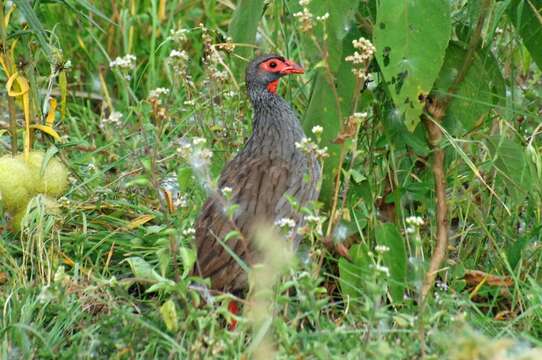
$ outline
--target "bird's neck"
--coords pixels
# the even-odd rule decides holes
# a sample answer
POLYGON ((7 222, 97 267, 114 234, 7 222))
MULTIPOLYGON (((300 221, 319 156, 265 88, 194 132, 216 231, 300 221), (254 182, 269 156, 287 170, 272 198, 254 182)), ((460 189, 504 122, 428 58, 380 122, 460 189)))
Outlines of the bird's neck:
POLYGON ((280 157, 288 157, 296 151, 295 143, 300 141, 304 136, 303 130, 295 113, 287 102, 280 95, 267 91, 258 95, 258 97, 251 97, 254 110, 253 133, 247 145, 247 150, 258 148, 265 153, 280 157))

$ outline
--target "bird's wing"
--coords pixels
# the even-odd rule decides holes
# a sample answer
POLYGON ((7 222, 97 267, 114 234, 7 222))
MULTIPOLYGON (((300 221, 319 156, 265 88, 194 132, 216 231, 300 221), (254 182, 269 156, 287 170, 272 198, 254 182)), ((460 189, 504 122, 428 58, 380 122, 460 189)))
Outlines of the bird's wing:
POLYGON ((227 219, 224 211, 227 206, 222 198, 216 195, 209 198, 203 208, 196 226, 196 241, 198 252, 198 273, 204 277, 211 277, 213 288, 221 288, 220 283, 227 283, 228 279, 216 278, 215 274, 221 273, 227 277, 232 277, 236 274, 221 271, 231 265, 236 265, 234 260, 216 238, 223 240, 228 233, 237 228, 243 235, 243 239, 232 239, 227 244, 237 255, 246 261, 251 251, 250 245, 247 241, 256 226, 264 224, 272 225, 279 210, 277 206, 290 186, 290 177, 291 171, 285 161, 259 158, 247 160, 236 158, 226 166, 219 182, 219 191, 227 187, 232 188, 231 203, 239 206, 233 218, 233 222, 227 219))

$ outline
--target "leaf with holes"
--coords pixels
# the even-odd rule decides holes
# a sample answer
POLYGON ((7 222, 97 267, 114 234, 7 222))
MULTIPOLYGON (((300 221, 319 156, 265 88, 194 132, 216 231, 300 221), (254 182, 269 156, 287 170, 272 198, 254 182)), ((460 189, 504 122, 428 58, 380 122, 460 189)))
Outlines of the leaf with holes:
POLYGON ((389 88, 390 93, 395 105, 405 116, 407 128, 412 132, 419 121, 419 117, 423 109, 423 99, 430 91, 443 63, 445 53, 451 33, 451 19, 449 2, 445 0, 426 0, 406 1, 382 0, 378 8, 373 40, 377 50, 376 58, 389 88))

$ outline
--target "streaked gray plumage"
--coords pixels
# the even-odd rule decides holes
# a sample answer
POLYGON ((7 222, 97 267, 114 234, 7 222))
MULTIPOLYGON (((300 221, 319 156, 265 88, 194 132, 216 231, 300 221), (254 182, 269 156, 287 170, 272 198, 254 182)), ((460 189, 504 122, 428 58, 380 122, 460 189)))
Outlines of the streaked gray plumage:
MULTIPOLYGON (((273 91, 270 83, 276 82, 284 73, 264 71, 266 64, 271 64, 270 71, 275 69, 273 58, 281 66, 289 65, 298 66, 277 55, 264 55, 256 58, 249 63, 246 72, 247 91, 254 109, 252 135, 241 151, 224 168, 219 181, 219 189, 229 186, 232 190, 232 201, 240 206, 233 220, 235 226, 225 217, 223 200, 215 195, 210 197, 204 205, 196 224, 196 240, 198 257, 194 272, 205 278, 210 277, 212 290, 233 291, 245 289, 247 285, 247 276, 235 260, 217 240, 222 239, 236 227, 247 241, 232 239, 227 244, 240 258, 249 263, 259 256, 251 245, 255 226, 263 224, 273 225, 280 218, 293 218, 299 227, 304 220, 290 205, 285 195, 290 195, 303 205, 318 198, 317 185, 320 173, 317 159, 304 153, 295 147, 295 143, 301 141, 305 136, 296 114, 285 100, 273 91)), ((297 73, 302 72, 301 68, 297 67, 297 73)))

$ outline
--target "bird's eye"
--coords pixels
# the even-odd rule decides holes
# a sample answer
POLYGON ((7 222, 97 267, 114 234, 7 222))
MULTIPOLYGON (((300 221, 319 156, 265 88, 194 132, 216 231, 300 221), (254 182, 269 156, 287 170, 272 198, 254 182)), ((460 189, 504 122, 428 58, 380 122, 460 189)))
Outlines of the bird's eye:
POLYGON ((269 67, 271 68, 275 68, 277 67, 277 63, 273 61, 274 62, 270 62, 269 67))

